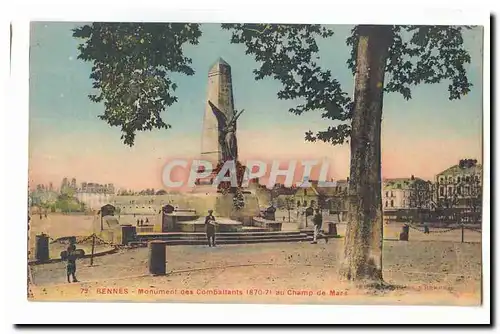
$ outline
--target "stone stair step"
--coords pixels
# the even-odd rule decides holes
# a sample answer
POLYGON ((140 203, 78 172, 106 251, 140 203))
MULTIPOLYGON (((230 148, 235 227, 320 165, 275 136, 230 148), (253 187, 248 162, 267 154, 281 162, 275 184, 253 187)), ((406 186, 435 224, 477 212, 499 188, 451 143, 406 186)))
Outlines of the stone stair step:
MULTIPOLYGON (((291 235, 262 235, 258 236, 246 235, 239 235, 235 236, 227 235, 216 235, 217 239, 222 240, 229 240, 233 239, 238 240, 264 239, 292 238, 297 237, 309 237, 305 234, 295 234, 291 235)), ((150 237, 147 238, 143 237, 138 238, 139 241, 158 240, 206 240, 206 235, 188 236, 180 236, 170 237, 160 236, 152 238, 150 237)))
MULTIPOLYGON (((217 239, 217 244, 238 244, 261 243, 284 242, 307 242, 311 240, 311 238, 303 236, 296 236, 298 237, 276 238, 270 238, 264 239, 260 238, 248 239, 217 239)), ((197 240, 193 239, 194 240, 165 240, 167 245, 206 245, 207 242, 206 239, 201 239, 197 240)), ((131 242, 131 245, 136 245, 141 244, 144 246, 148 246, 146 241, 141 242, 137 241, 135 242, 131 242)))
MULTIPOLYGON (((300 231, 260 231, 256 232, 218 232, 217 235, 265 235, 294 234, 298 234, 303 233, 300 231)), ((173 236, 194 235, 205 235, 205 232, 164 232, 162 233, 137 233, 138 236, 173 236)))

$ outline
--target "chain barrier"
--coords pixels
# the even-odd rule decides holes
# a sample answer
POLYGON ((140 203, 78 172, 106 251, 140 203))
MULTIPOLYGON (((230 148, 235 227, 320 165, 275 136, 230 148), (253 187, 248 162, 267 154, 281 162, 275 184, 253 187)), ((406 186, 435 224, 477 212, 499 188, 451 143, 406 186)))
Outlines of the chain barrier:
POLYGON ((84 243, 88 241, 91 241, 93 236, 94 235, 89 235, 91 236, 83 237, 83 239, 78 239, 77 237, 76 242, 77 243, 84 243))
POLYGON ((477 229, 470 227, 466 227, 466 229, 479 233, 482 233, 482 230, 481 229, 477 229))
POLYGON ((431 233, 445 233, 455 230, 461 229, 461 227, 457 227, 453 228, 450 228, 446 230, 436 231, 428 231, 431 233))
POLYGON ((106 241, 100 237, 94 234, 95 238, 95 243, 101 245, 106 245, 111 246, 117 249, 126 249, 131 248, 127 245, 115 244, 111 242, 106 241))
MULTIPOLYGON (((461 229, 461 227, 454 227, 444 230, 436 230, 432 231, 429 229, 428 233, 444 233, 459 229, 461 229)), ((425 230, 421 230, 417 227, 413 226, 412 225, 407 223, 406 225, 407 225, 412 229, 422 233, 425 233, 425 230)))
MULTIPOLYGON (((128 246, 124 245, 115 244, 111 242, 109 242, 103 239, 99 236, 94 233, 88 236, 80 236, 75 238, 75 244, 92 243, 92 242, 96 245, 105 245, 120 249, 128 248, 128 246)), ((51 237, 49 237, 51 245, 52 244, 59 242, 60 243, 67 243, 70 238, 71 237, 64 237, 55 239, 51 237)))
POLYGON ((425 231, 420 230, 420 229, 409 224, 405 224, 409 226, 409 228, 410 228, 419 232, 424 233, 425 231))

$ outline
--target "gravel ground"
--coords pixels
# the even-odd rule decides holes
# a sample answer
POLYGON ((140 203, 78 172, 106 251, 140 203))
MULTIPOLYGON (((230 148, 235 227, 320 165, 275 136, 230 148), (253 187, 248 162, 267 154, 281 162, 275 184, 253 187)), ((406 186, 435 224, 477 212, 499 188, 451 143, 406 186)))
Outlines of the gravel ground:
POLYGON ((341 281, 336 273, 343 244, 342 239, 333 239, 328 244, 290 243, 236 245, 227 245, 211 248, 204 246, 172 246, 167 249, 169 275, 161 277, 148 276, 148 248, 133 249, 95 259, 94 266, 89 268, 89 259, 78 261, 78 277, 82 284, 64 284, 65 276, 64 262, 33 266, 35 300, 81 300, 196 301, 295 303, 385 303, 475 305, 480 303, 481 244, 444 242, 384 242, 384 278, 395 290, 383 292, 360 289, 341 281), (209 289, 231 289, 243 291, 243 295, 205 295, 209 289), (286 295, 290 290, 313 291, 313 295, 286 295), (121 288, 112 294, 101 294, 103 288, 121 288), (341 294, 334 297, 328 296, 331 290, 336 290, 341 294), (139 289, 153 291, 149 294, 140 293, 139 289), (191 291, 194 295, 182 294, 182 290, 191 291), (317 295, 318 291, 326 291, 327 296, 317 295), (285 295, 275 295, 278 290, 284 291, 285 295), (170 294, 163 294, 165 290, 176 291, 170 294), (158 289, 162 294, 154 294, 158 289))
MULTIPOLYGON (((148 248, 141 248, 121 251, 115 254, 94 258, 94 266, 89 266, 89 258, 77 261, 77 276, 82 283, 65 284, 65 263, 56 263, 32 266, 31 271, 35 284, 32 288, 34 300, 171 301, 206 302, 327 303, 353 304, 386 303, 418 304, 475 305, 480 304, 481 270, 481 233, 465 230, 464 239, 467 243, 460 243, 461 231, 457 230, 441 233, 435 233, 444 230, 432 229, 429 235, 410 229, 410 242, 396 241, 401 230, 401 224, 384 225, 384 278, 393 290, 379 291, 360 289, 342 281, 337 275, 344 239, 330 239, 330 243, 313 245, 306 242, 234 245, 225 245, 214 248, 203 246, 168 246, 167 253, 169 275, 161 277, 148 276, 148 248), (227 289, 242 290, 242 295, 211 294, 212 289, 227 289), (146 289, 150 294, 139 293, 139 289, 146 289), (109 288, 112 294, 102 294, 109 288), (164 291, 174 291, 168 295, 164 291), (294 293, 301 290, 304 294, 294 293)), ((83 236, 90 235, 96 222, 91 216, 48 215, 48 219, 32 216, 30 247, 37 233, 44 232, 54 238, 71 235, 83 236)), ((285 223, 282 229, 291 230, 298 228, 295 223, 285 223)), ((338 224, 338 234, 345 235, 345 224, 338 224)), ((54 248, 50 254, 56 254, 59 250, 54 248)))

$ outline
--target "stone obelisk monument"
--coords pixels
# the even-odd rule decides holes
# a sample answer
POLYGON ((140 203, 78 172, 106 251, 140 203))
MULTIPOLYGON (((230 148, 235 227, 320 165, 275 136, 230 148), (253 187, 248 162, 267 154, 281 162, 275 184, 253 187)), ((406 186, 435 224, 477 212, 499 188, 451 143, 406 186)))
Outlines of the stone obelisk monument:
POLYGON ((222 149, 218 139, 219 132, 218 129, 218 122, 208 102, 210 101, 225 114, 227 119, 231 119, 234 114, 234 105, 231 72, 231 68, 229 64, 220 57, 210 69, 208 75, 208 89, 207 98, 205 102, 205 111, 203 123, 202 143, 201 160, 210 161, 215 168, 222 159, 222 149))

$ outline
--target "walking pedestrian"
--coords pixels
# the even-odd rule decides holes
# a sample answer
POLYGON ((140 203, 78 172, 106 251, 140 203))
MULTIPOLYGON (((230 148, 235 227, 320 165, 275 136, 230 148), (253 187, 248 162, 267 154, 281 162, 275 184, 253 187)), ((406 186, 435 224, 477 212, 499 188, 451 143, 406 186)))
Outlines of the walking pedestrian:
POLYGON ((215 229, 216 225, 215 217, 213 215, 213 210, 208 210, 208 214, 205 218, 205 220, 206 234, 209 247, 216 247, 215 229))

